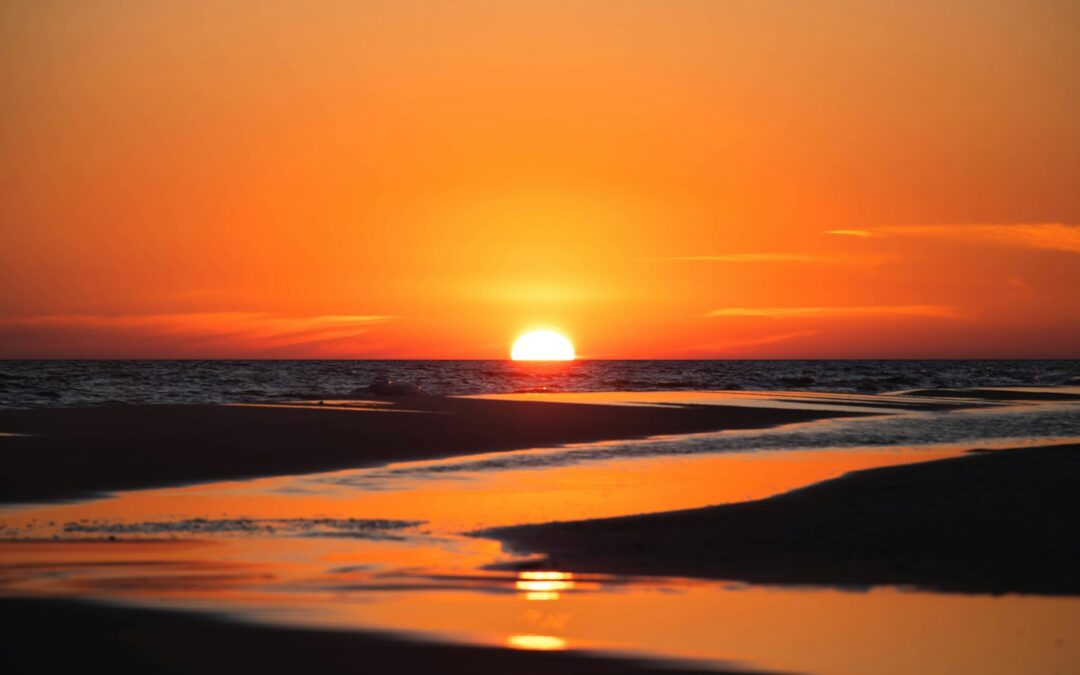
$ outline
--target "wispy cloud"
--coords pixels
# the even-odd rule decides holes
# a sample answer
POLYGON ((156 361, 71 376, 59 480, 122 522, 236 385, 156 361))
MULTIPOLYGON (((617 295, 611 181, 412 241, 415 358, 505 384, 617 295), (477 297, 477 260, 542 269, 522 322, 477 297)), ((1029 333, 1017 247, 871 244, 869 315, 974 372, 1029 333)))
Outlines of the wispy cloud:
POLYGON ((773 262, 810 262, 833 261, 833 258, 799 254, 761 253, 735 253, 731 254, 689 256, 680 256, 647 258, 642 260, 657 261, 688 262, 715 262, 738 263, 773 262))
POLYGON ((866 238, 875 236, 874 232, 866 230, 856 229, 839 229, 837 230, 828 230, 827 233, 830 234, 866 238))
POLYGON ((752 337, 726 339, 696 346, 683 350, 688 353, 697 353, 708 352, 715 353, 722 352, 739 351, 744 349, 781 343, 806 337, 811 337, 818 334, 818 330, 800 330, 789 332, 752 337))
POLYGON ((964 316, 960 311, 951 306, 933 305, 885 305, 880 306, 812 307, 761 307, 755 308, 733 307, 711 310, 704 316, 725 318, 742 317, 780 318, 815 317, 825 318, 871 316, 914 316, 957 319, 964 316))
POLYGON ((937 238, 1043 250, 1050 250, 1080 254, 1080 226, 1055 223, 1032 223, 1027 224, 912 225, 906 226, 891 226, 862 230, 830 230, 830 234, 862 237, 899 236, 937 238))
POLYGON ((115 345, 137 345, 136 352, 148 348, 173 346, 185 351, 194 349, 257 352, 272 352, 309 345, 316 345, 352 339, 369 331, 373 325, 388 321, 393 317, 374 315, 327 315, 300 317, 248 312, 203 312, 191 313, 108 315, 68 314, 7 317, 0 319, 0 328, 6 332, 17 330, 44 337, 68 336, 67 340, 100 343, 104 346, 115 345))
POLYGON ((723 263, 739 264, 750 263, 789 263, 812 264, 865 265, 874 265, 894 260, 893 256, 883 254, 877 255, 864 254, 859 256, 851 256, 787 253, 730 253, 720 254, 657 257, 651 258, 638 258, 637 261, 658 262, 723 263))

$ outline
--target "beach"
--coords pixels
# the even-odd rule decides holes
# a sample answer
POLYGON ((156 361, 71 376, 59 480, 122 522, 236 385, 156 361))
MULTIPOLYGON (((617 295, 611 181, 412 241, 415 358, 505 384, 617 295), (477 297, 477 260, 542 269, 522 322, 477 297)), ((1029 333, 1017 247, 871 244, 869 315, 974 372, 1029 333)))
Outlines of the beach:
POLYGON ((526 526, 485 532, 524 552, 542 552, 546 557, 541 566, 577 572, 637 575, 686 576, 776 584, 855 586, 900 585, 955 592, 1080 595, 1080 540, 1074 535, 1080 518, 1080 499, 1074 489, 1080 479, 1080 445, 1067 445, 982 452, 912 465, 865 470, 760 501, 688 511, 593 521, 526 526))
POLYGON ((368 400, 316 400, 268 404, 226 405, 125 405, 0 411, 0 501, 21 502, 72 498, 121 489, 318 471, 581 442, 769 426, 850 414, 843 412, 712 406, 646 407, 600 406, 427 396, 368 400))
POLYGON ((396 639, 390 636, 352 632, 287 629, 246 625, 211 615, 103 606, 76 602, 0 599, 0 607, 6 616, 20 619, 4 633, 5 671, 11 673, 58 673, 100 668, 119 674, 170 673, 207 673, 223 675, 244 672, 293 674, 298 672, 341 673, 373 672, 473 674, 509 672, 534 675, 556 672, 577 675, 723 675, 723 671, 694 669, 624 658, 432 644, 396 639), (62 635, 63 649, 55 648, 62 635))
POLYGON ((342 671, 355 667, 404 672, 862 672, 882 658, 892 659, 879 673, 905 672, 903 626, 925 643, 945 633, 980 650, 930 649, 918 661, 924 672, 948 672, 958 662, 985 672, 1012 672, 1017 659, 1048 666, 1070 662, 1077 594, 1076 500, 1072 489, 1080 475, 1080 444, 1059 440, 1076 427, 1076 390, 1003 389, 871 395, 794 392, 630 392, 304 399, 244 405, 130 405, 0 410, 3 488, 0 594, 5 614, 21 617, 6 649, 15 672, 57 672, 90 664, 119 672, 342 671), (876 646, 874 654, 832 643, 846 639, 876 646), (1037 630, 1039 643, 1016 643, 1026 630, 1037 630), (819 648, 786 649, 812 635, 819 648), (52 639, 62 639, 71 651, 49 651, 52 639), (730 611, 746 619, 727 626, 730 611), (839 630, 859 615, 859 627, 839 630))

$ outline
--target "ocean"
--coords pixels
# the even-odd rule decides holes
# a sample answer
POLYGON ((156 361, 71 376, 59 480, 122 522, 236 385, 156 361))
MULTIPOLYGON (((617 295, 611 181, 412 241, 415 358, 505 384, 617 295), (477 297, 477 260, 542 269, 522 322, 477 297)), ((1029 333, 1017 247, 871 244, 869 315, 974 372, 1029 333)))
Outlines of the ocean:
POLYGON ((0 362, 0 407, 17 408, 114 404, 262 402, 301 397, 343 397, 381 377, 411 383, 434 395, 451 395, 524 392, 645 391, 668 390, 774 390, 855 393, 881 393, 923 388, 1068 385, 1080 383, 1080 360, 582 360, 570 362, 516 362, 503 360, 451 361, 417 360, 12 360, 0 362))

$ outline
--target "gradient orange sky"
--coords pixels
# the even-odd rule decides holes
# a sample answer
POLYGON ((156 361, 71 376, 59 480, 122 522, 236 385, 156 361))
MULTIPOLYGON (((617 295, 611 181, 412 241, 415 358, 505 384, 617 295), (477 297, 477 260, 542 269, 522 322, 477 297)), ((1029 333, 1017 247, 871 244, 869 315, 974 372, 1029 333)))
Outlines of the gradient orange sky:
POLYGON ((585 358, 922 357, 1080 357, 1080 3, 1070 0, 791 2, 784 0, 624 0, 67 2, 8 0, 0 12, 0 357, 215 357, 506 358, 513 338, 528 327, 554 327, 567 333, 585 358))

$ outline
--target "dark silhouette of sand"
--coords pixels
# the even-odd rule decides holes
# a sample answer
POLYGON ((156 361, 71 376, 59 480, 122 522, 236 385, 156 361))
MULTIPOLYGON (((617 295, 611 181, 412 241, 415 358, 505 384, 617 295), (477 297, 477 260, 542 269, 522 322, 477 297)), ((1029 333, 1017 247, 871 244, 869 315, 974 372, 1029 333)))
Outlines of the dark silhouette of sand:
POLYGON ((380 634, 238 624, 216 616, 189 613, 114 607, 62 600, 0 599, 0 611, 6 619, 2 656, 3 672, 10 675, 101 672, 116 675, 176 674, 239 675, 250 673, 269 675, 387 673, 438 675, 548 675, 552 673, 571 675, 647 675, 705 673, 716 675, 719 671, 604 656, 575 653, 513 651, 505 649, 419 643, 380 634))
MULTIPOLYGON (((761 501, 671 513, 499 529, 490 532, 516 549, 547 553, 549 567, 564 571, 696 577, 768 583, 856 586, 896 584, 959 592, 1080 594, 1077 486, 1080 482, 1080 444, 973 453, 961 458, 863 471, 761 501)), ((848 414, 817 411, 720 406, 634 407, 424 397, 392 401, 391 409, 426 412, 378 412, 313 408, 211 406, 123 406, 74 409, 0 411, 0 431, 25 436, 0 436, 0 500, 9 502, 79 497, 107 490, 314 471, 573 442, 767 426, 848 414)), ((208 615, 96 605, 75 600, 0 599, 6 622, 2 662, 4 673, 107 672, 115 673, 362 672, 429 673, 678 673, 676 666, 579 653, 544 653, 415 642, 380 634, 247 625, 208 615)))
POLYGON ((740 580, 759 583, 834 585, 909 585, 945 591, 992 593, 1080 594, 1080 444, 971 453, 959 458, 855 472, 842 477, 760 501, 660 514, 518 527, 487 531, 518 551, 541 552, 550 557, 546 566, 565 571, 641 575, 680 576, 740 580))
POLYGON ((0 502, 50 501, 85 497, 108 491, 251 477, 316 472, 460 455, 602 440, 761 427, 848 415, 853 413, 701 405, 674 407, 638 407, 431 397, 414 397, 389 400, 389 411, 343 410, 328 407, 267 407, 207 405, 154 405, 16 410, 0 410, 0 432, 26 435, 0 435, 0 502))

